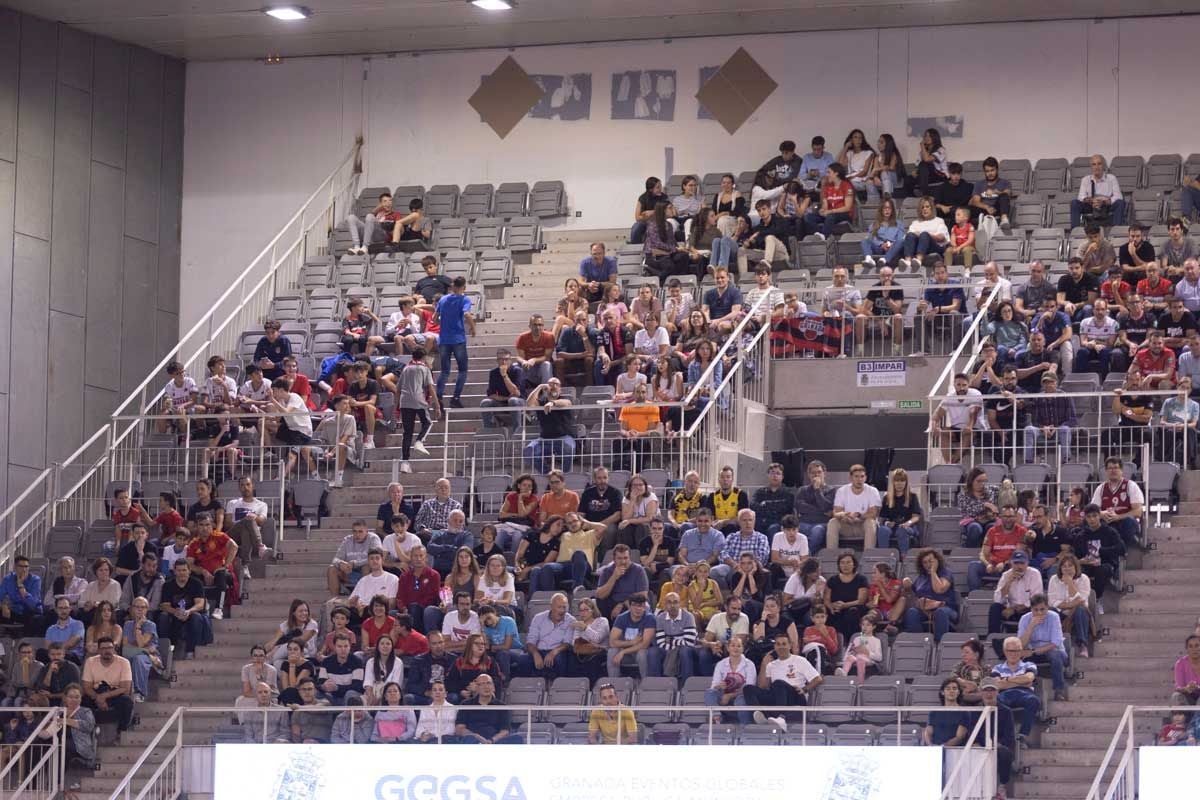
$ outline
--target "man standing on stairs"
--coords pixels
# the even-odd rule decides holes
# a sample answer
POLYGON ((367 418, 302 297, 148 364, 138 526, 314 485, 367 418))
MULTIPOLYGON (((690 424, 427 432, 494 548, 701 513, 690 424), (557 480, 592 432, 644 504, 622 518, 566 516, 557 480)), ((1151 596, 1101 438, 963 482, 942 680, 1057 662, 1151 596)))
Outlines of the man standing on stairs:
POLYGON ((1037 663, 1049 663, 1052 671, 1052 681, 1055 701, 1067 701, 1067 693, 1065 678, 1065 669, 1067 657, 1060 617, 1049 612, 1048 602, 1045 594, 1037 594, 1030 600, 1030 610, 1021 617, 1018 628, 1018 636, 1024 648, 1032 650, 1030 661, 1037 663))
POLYGON ((1140 522, 1143 513, 1144 499, 1143 492, 1137 484, 1124 478, 1122 461, 1119 457, 1111 456, 1105 460, 1106 481, 1095 489, 1091 502, 1101 507, 1101 520, 1118 531, 1126 548, 1135 547, 1141 535, 1140 522))
POLYGON ((440 326, 439 350, 441 369, 437 384, 437 397, 441 405, 445 387, 449 377, 451 356, 456 361, 458 369, 454 391, 450 404, 452 408, 463 408, 461 397, 467 380, 468 366, 467 335, 475 337, 475 322, 471 300, 465 296, 466 278, 459 276, 453 279, 450 293, 442 296, 437 303, 433 322, 440 326))

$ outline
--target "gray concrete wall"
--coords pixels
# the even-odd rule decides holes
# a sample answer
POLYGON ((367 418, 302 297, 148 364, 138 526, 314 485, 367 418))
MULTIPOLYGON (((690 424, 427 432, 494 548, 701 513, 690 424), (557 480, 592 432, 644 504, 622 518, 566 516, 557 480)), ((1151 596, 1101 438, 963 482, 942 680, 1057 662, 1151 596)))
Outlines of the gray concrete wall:
POLYGON ((180 227, 185 69, 182 62, 0 8, 0 509, 17 496, 42 469, 67 457, 92 433, 178 339, 180 227))

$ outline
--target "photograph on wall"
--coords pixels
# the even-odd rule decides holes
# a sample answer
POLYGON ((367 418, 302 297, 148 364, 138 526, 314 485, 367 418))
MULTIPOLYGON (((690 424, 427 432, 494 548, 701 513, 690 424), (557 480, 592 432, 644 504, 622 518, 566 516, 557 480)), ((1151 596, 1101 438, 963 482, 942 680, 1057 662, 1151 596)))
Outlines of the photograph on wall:
POLYGON ((942 138, 963 138, 964 119, 962 115, 948 115, 946 116, 920 117, 909 117, 907 123, 907 136, 911 138, 920 138, 925 130, 932 128, 938 130, 942 138))
POLYGON ((527 115, 532 118, 572 121, 589 119, 592 94, 592 76, 589 72, 576 74, 556 75, 534 74, 530 76, 544 91, 543 97, 527 115))
POLYGON ((527 76, 541 88, 543 95, 525 116, 531 118, 569 121, 586 120, 590 119, 590 112, 592 92, 592 76, 589 72, 565 75, 531 74, 527 76))
MULTIPOLYGON (((720 66, 712 66, 708 67, 699 67, 699 86, 703 87, 719 70, 720 66)), ((698 103, 697 119, 715 120, 716 118, 707 108, 703 103, 698 103)))
POLYGON ((612 120, 638 120, 673 121, 676 95, 676 72, 672 70, 632 70, 612 75, 612 120))

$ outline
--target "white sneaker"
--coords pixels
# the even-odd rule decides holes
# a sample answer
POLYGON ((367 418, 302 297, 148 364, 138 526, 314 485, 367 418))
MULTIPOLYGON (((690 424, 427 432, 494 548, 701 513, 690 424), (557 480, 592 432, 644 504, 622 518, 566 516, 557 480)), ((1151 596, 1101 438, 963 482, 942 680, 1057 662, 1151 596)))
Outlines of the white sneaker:
POLYGON ((408 461, 402 461, 400 467, 400 472, 407 474, 412 473, 412 468, 408 461))
POLYGON ((344 476, 342 472, 337 472, 329 483, 329 488, 344 488, 344 476))
POLYGON ((146 699, 145 696, 140 693, 135 691, 133 694, 133 701, 139 704, 144 703, 146 699))
POLYGON ((820 241, 825 241, 826 239, 825 235, 821 232, 815 232, 811 235, 815 238, 820 241))
POLYGON ((368 437, 364 439, 364 450, 371 450, 375 449, 375 444, 372 438, 368 437))
POLYGON ((248 567, 244 565, 241 571, 241 576, 243 580, 250 580, 252 576, 248 567))
POLYGON ((913 267, 919 268, 923 266, 923 261, 922 257, 918 255, 913 257, 910 262, 913 267))
POLYGON ((768 724, 767 719, 763 711, 754 711, 752 716, 755 723, 762 725, 768 724))
POLYGON ((911 269, 911 261, 909 258, 901 257, 897 262, 902 265, 905 269, 911 269))
POLYGON ((1000 226, 1002 230, 1007 234, 1010 230, 1010 221, 1008 215, 1002 215, 1000 221, 1000 226))
POLYGON ((219 621, 223 619, 223 610, 219 607, 213 609, 212 614, 212 618, 219 621))
POLYGON ((835 671, 835 676, 843 677, 847 674, 844 668, 838 667, 835 671))
POLYGON ((786 720, 782 717, 768 717, 767 721, 785 733, 788 729, 788 725, 786 720))
POLYGON ((864 256, 862 262, 864 266, 873 267, 876 265, 874 257, 867 255, 869 256, 864 256))
POLYGON ((424 444, 422 440, 418 439, 413 442, 412 447, 413 450, 422 455, 429 456, 429 451, 424 444))

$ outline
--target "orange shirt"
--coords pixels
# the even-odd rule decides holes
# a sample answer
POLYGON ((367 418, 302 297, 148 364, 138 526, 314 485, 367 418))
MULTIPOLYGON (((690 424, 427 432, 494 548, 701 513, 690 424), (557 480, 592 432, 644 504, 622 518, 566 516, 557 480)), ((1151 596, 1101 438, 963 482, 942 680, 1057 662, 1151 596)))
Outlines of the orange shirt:
POLYGON ((660 421, 660 412, 657 406, 639 406, 631 407, 627 406, 621 410, 619 417, 620 421, 626 423, 630 430, 643 433, 655 427, 660 421))
POLYGON ((543 519, 553 515, 564 516, 569 513, 577 511, 579 507, 579 497, 576 492, 565 489, 561 497, 556 496, 553 492, 549 491, 542 495, 539 506, 543 519))
POLYGON ((214 532, 208 536, 206 541, 202 543, 198 537, 193 539, 186 549, 186 556, 191 559, 199 566, 208 572, 212 573, 219 569, 224 568, 224 562, 227 545, 233 540, 223 532, 214 532))

